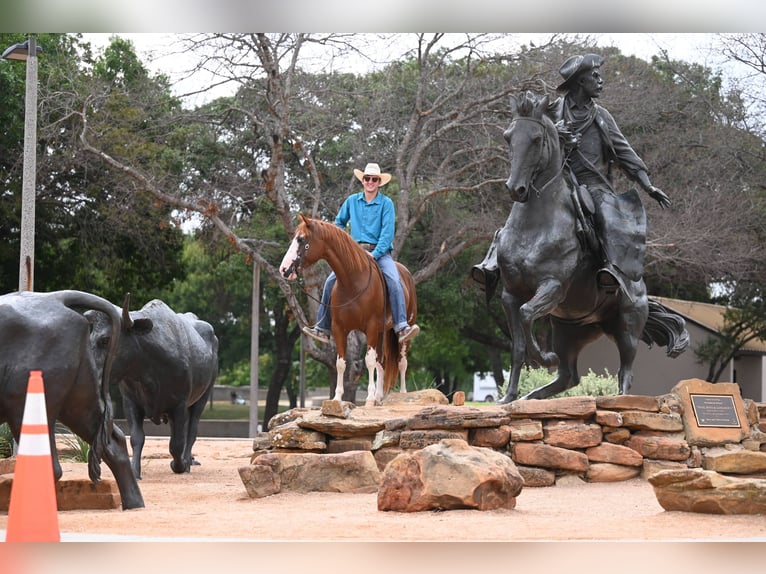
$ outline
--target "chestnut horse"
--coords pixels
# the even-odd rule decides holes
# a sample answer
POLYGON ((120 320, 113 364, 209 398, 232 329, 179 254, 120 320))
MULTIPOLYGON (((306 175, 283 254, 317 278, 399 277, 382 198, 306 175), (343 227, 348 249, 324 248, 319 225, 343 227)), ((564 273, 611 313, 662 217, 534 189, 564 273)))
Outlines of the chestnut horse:
MULTIPOLYGON (((301 267, 307 267, 322 259, 327 261, 337 278, 331 297, 332 334, 337 348, 337 379, 334 400, 341 400, 344 389, 344 373, 346 368, 347 336, 353 329, 365 333, 367 344, 365 362, 369 377, 366 406, 378 405, 392 389, 399 374, 401 392, 406 392, 407 353, 409 340, 400 345, 394 329, 384 277, 372 257, 344 230, 331 223, 299 215, 301 221, 297 228, 289 248, 280 265, 280 273, 289 280, 294 280, 301 267)), ((415 285, 411 274, 405 266, 396 262, 402 280, 408 321, 414 324, 417 314, 417 303, 415 285)))

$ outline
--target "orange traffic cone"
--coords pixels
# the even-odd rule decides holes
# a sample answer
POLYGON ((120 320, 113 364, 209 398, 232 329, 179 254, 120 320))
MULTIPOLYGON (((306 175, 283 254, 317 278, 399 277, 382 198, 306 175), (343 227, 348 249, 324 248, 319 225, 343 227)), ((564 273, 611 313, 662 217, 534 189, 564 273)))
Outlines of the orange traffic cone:
POLYGON ((49 437, 42 371, 30 371, 27 395, 24 410, 18 450, 10 496, 6 535, 6 542, 60 542, 60 533, 58 523, 56 491, 49 437))

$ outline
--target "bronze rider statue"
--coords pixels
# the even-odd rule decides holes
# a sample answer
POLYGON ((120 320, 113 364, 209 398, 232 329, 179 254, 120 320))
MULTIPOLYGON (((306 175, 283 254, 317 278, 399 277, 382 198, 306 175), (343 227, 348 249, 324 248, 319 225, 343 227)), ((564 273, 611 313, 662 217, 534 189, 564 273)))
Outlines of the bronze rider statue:
MULTIPOLYGON (((573 195, 576 210, 583 215, 583 225, 593 238, 585 243, 602 258, 603 265, 597 274, 598 286, 614 294, 623 286, 625 280, 639 280, 643 274, 643 256, 645 249, 645 217, 637 195, 633 203, 615 193, 612 183, 611 170, 616 163, 630 180, 637 182, 663 208, 670 206, 670 198, 650 182, 647 167, 627 141, 609 112, 595 102, 604 87, 600 71, 604 58, 596 53, 569 57, 558 70, 564 80, 556 89, 566 94, 554 102, 557 125, 563 143, 565 156, 565 172, 578 193, 573 195)), ((485 289, 488 301, 495 289, 499 278, 496 255, 496 232, 485 259, 471 269, 471 276, 485 289)))

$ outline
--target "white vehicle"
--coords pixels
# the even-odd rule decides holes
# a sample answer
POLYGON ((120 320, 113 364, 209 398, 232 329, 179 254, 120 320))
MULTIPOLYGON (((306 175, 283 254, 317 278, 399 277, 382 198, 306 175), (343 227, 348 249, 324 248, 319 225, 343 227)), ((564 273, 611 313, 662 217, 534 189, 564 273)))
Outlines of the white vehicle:
MULTIPOLYGON (((494 402, 498 399, 500 392, 496 384, 492 373, 474 373, 472 401, 494 402)), ((503 371, 504 377, 506 380, 510 373, 503 371)))

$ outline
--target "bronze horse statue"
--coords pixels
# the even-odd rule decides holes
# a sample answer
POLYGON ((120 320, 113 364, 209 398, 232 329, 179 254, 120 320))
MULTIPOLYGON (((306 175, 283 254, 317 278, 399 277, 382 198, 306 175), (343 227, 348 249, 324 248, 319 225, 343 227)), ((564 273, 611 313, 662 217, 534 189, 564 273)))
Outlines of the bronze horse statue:
MULTIPOLYGON (((555 106, 548 97, 525 92, 511 96, 512 121, 504 136, 509 145, 511 165, 506 186, 514 203, 509 216, 498 237, 497 257, 503 290, 501 300, 512 337, 512 366, 507 392, 497 403, 508 403, 518 398, 518 384, 522 366, 532 364, 558 369, 555 380, 525 395, 524 399, 546 398, 578 385, 577 359, 583 347, 605 334, 617 344, 620 361, 618 380, 620 394, 627 394, 633 379, 633 365, 639 340, 666 346, 668 355, 675 357, 690 344, 683 319, 647 297, 644 280, 626 281, 623 288, 609 292, 599 287, 596 277, 601 261, 589 244, 578 210, 581 204, 564 172, 565 164, 557 128, 553 117, 555 106), (552 350, 542 350, 535 334, 535 320, 550 316, 552 350)), ((625 224, 635 225, 645 238, 645 214, 637 191, 632 191, 615 196, 615 201, 623 202, 625 216, 635 218, 625 224)))
MULTIPOLYGON (((407 353, 410 341, 399 343, 391 317, 385 280, 378 266, 365 250, 344 230, 331 223, 300 215, 300 223, 279 268, 283 276, 290 280, 295 279, 301 267, 310 266, 322 258, 327 261, 337 278, 331 297, 332 333, 337 349, 337 380, 333 400, 341 400, 344 389, 344 374, 346 366, 347 336, 353 330, 360 331, 366 335, 367 349, 365 361, 369 376, 367 406, 379 404, 395 385, 397 374, 400 380, 400 392, 406 392, 407 353)), ((414 323, 417 316, 417 299, 414 281, 410 272, 402 263, 397 263, 404 291, 408 322, 414 323)))

